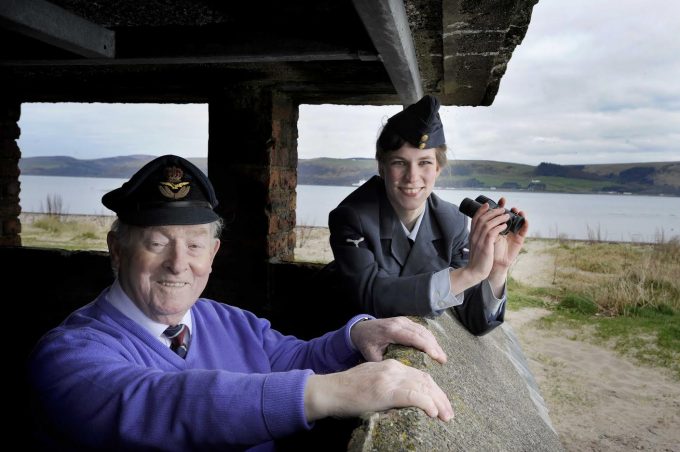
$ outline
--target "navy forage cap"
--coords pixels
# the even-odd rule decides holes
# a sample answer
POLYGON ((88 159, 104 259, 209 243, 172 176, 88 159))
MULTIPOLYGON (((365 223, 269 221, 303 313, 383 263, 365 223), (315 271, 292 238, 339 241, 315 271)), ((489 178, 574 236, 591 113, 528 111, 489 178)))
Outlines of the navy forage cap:
POLYGON ((416 103, 409 106, 389 119, 385 127, 389 129, 414 146, 420 149, 425 149, 434 148, 445 144, 445 139, 443 127, 439 114, 440 104, 437 98, 427 94, 416 103))
POLYGON ((172 155, 166 155, 157 158, 148 163, 120 187, 105 194, 102 198, 102 203, 117 214, 118 218, 125 223, 138 226, 185 225, 206 224, 220 219, 214 210, 218 203, 212 184, 204 173, 196 166, 184 158, 172 155))

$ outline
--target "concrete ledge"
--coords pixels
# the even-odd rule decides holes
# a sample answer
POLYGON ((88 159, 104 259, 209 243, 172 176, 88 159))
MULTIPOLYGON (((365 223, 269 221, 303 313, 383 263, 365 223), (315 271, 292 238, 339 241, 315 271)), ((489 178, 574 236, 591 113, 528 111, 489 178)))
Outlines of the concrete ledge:
POLYGON ((398 346, 390 347, 387 356, 428 372, 449 396, 455 410, 455 419, 447 424, 429 418, 422 410, 410 408, 371 414, 353 433, 348 450, 355 452, 408 450, 413 451, 559 451, 564 450, 550 421, 547 409, 512 329, 506 324, 485 336, 477 337, 468 333, 452 314, 448 312, 437 318, 413 319, 427 326, 433 333, 448 355, 447 365, 440 365, 421 352, 398 346))

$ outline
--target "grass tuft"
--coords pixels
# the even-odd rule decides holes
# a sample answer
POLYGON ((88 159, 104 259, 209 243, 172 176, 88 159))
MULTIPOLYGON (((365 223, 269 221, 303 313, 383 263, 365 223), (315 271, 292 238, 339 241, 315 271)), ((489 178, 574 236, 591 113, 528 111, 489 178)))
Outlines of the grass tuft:
POLYGON ((554 253, 553 286, 537 288, 524 286, 512 280, 508 282, 509 308, 543 307, 553 312, 541 320, 538 325, 547 328, 567 328, 580 338, 598 343, 608 343, 623 355, 634 357, 639 363, 667 367, 680 380, 680 239, 675 238, 651 244, 561 241, 548 252, 554 253))
POLYGON ((570 293, 563 297, 558 304, 558 309, 569 311, 579 314, 588 315, 593 315, 598 312, 598 305, 591 299, 582 295, 570 293))
POLYGON ((23 246, 53 248, 72 250, 88 250, 103 251, 107 250, 106 236, 115 217, 70 215, 26 214, 21 214, 22 231, 21 236, 23 246))

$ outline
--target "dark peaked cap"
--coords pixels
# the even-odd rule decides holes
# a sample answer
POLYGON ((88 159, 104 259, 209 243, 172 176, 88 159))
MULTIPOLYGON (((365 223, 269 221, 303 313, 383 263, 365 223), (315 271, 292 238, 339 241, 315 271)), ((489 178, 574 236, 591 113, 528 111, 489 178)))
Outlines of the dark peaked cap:
POLYGON ((220 219, 214 210, 218 203, 212 184, 201 170, 186 159, 173 155, 166 155, 154 159, 143 167, 120 187, 105 194, 102 198, 102 203, 116 213, 120 220, 128 224, 140 226, 185 225, 206 224, 220 219))
POLYGON ((445 139, 443 127, 438 111, 440 106, 438 99, 430 95, 426 95, 416 103, 409 106, 400 112, 389 118, 385 127, 395 133, 414 146, 422 149, 438 147, 445 144, 445 139))

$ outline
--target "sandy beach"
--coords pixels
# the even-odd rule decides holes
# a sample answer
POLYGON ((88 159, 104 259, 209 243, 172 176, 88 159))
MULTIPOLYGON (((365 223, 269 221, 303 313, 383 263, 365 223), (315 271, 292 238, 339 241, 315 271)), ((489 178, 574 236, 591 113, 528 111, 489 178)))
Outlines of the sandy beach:
MULTIPOLYGON (((518 336, 530 366, 548 406, 551 419, 566 449, 570 451, 622 451, 639 450, 680 452, 680 382, 664 369, 641 366, 619 355, 605 344, 595 344, 579 340, 579 335, 568 329, 544 329, 537 324, 537 320, 548 314, 547 310, 535 308, 508 311, 507 320, 518 336)), ((535 287, 549 287, 552 283, 553 257, 546 252, 546 248, 557 245, 550 241, 528 241, 526 248, 527 252, 520 255, 511 273, 516 280, 535 287)), ((308 228, 299 236, 296 260, 326 262, 332 259, 332 253, 328 244, 328 230, 324 228, 308 228)))

